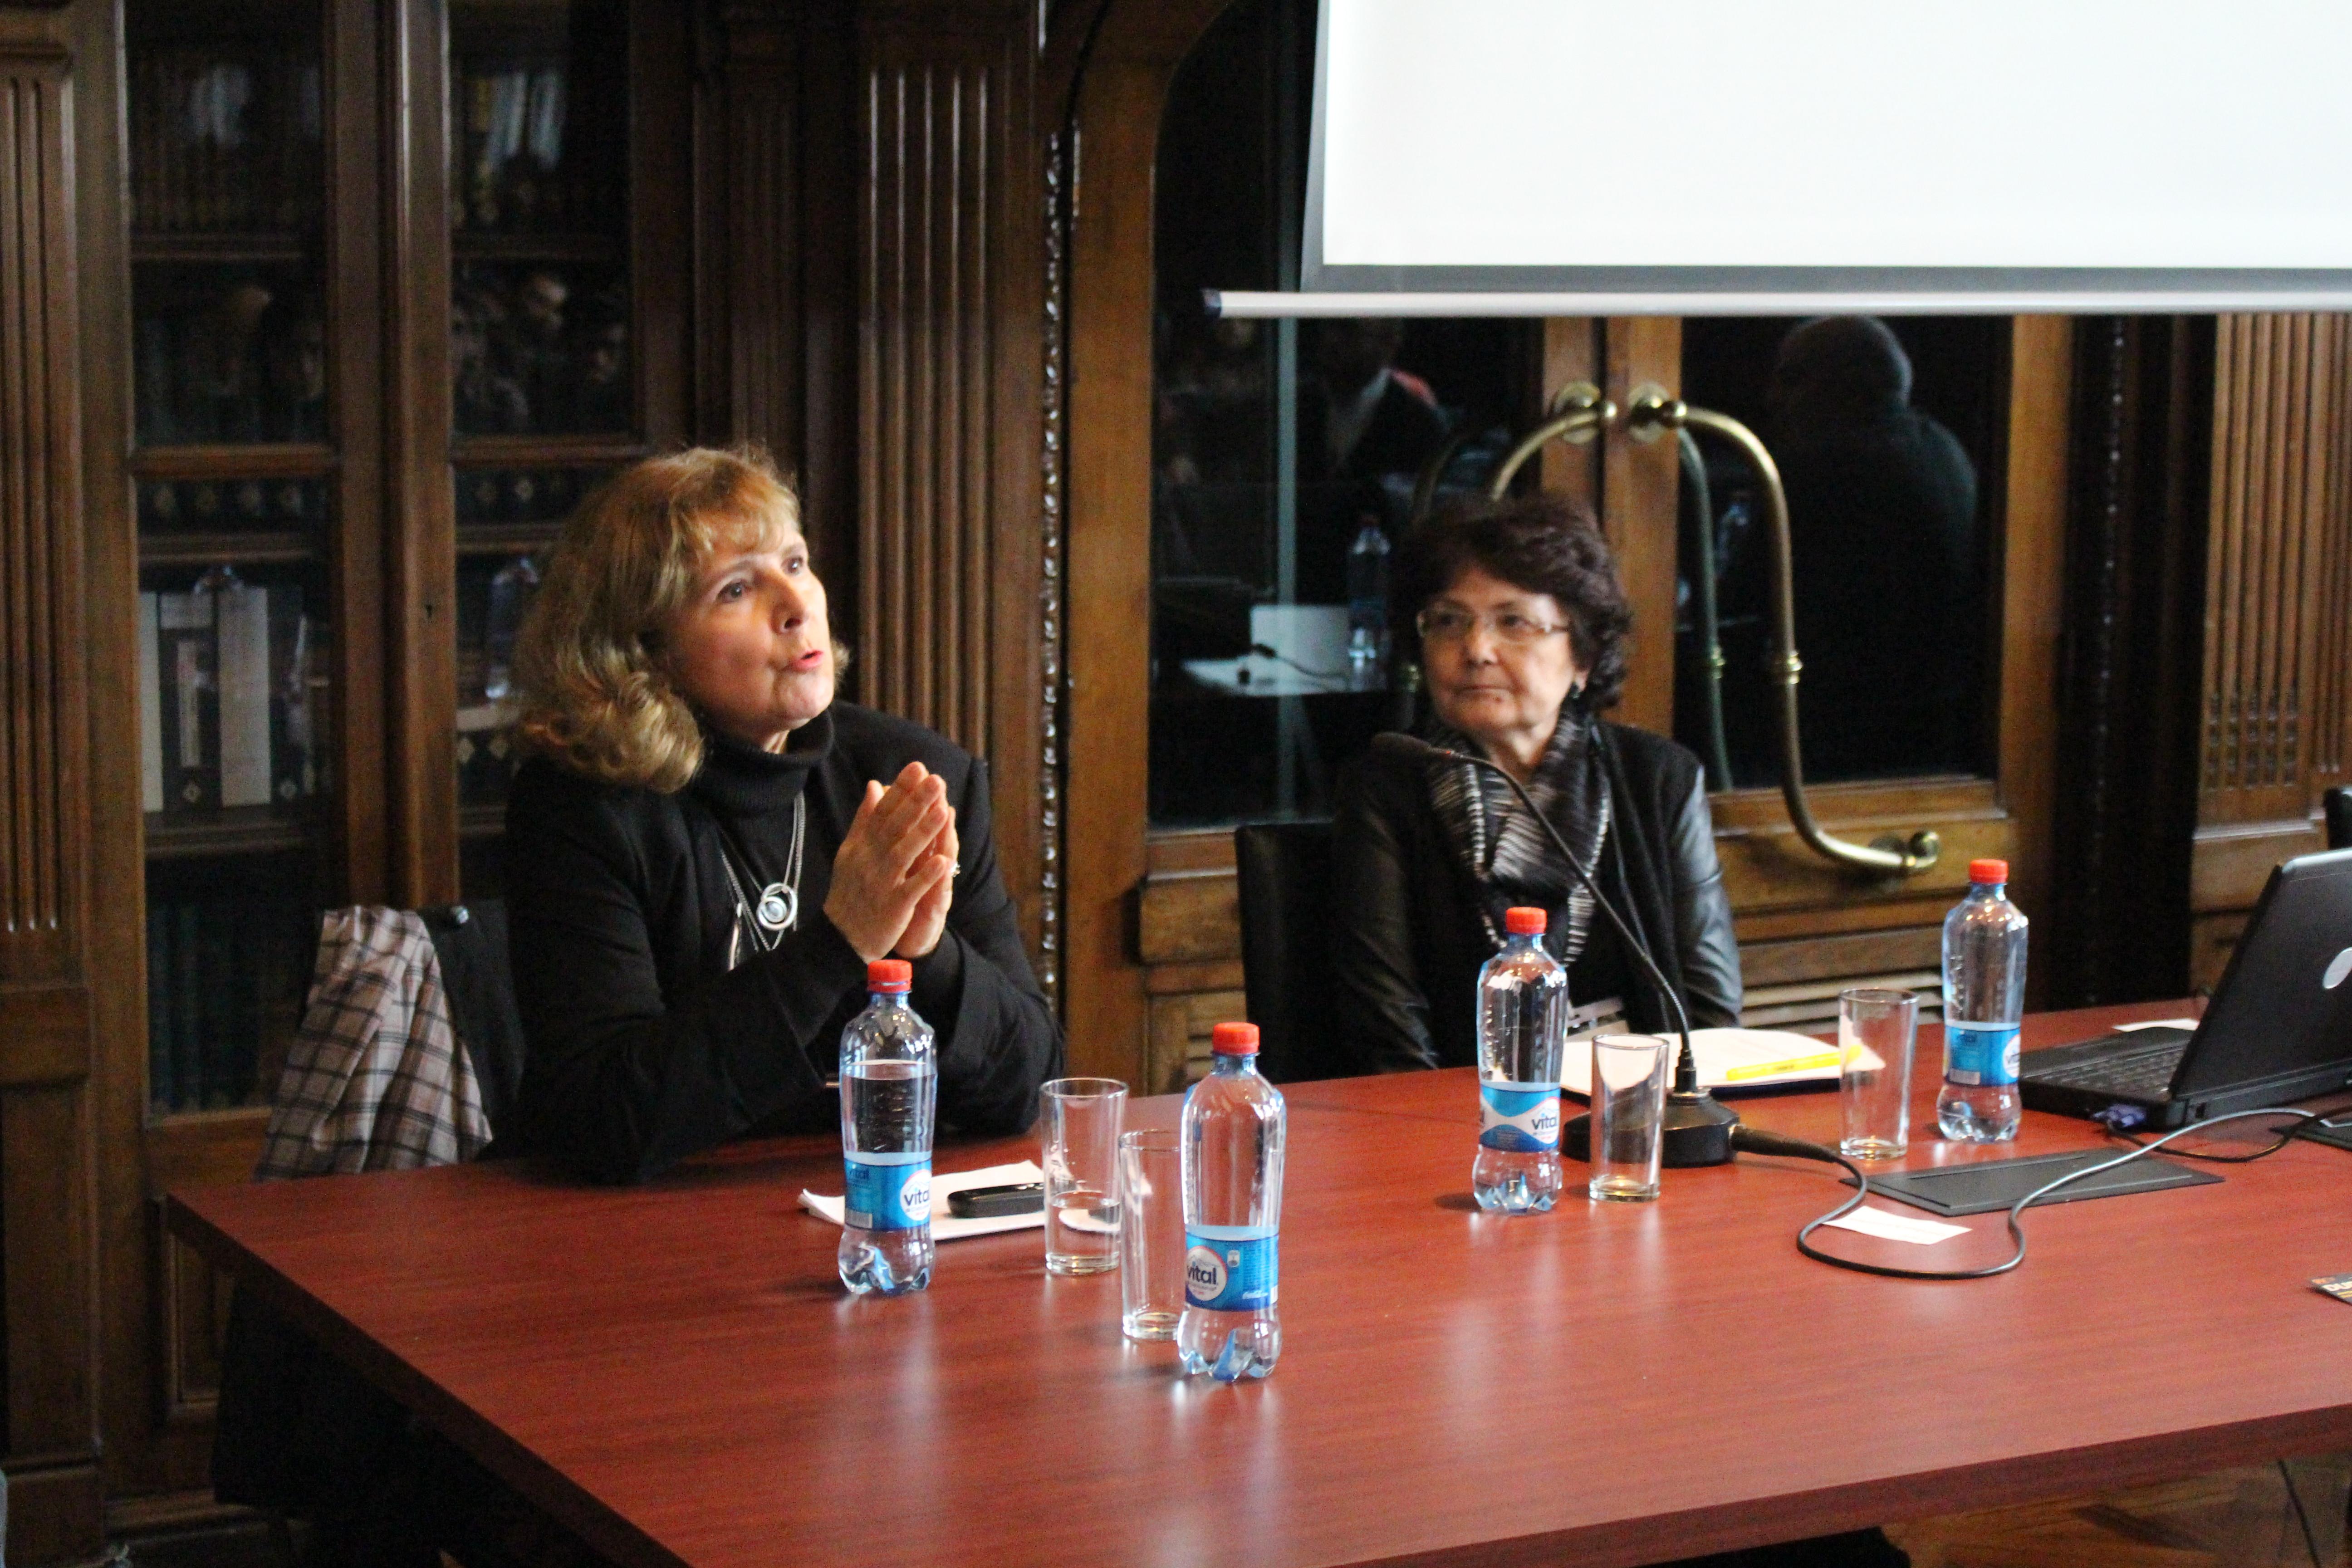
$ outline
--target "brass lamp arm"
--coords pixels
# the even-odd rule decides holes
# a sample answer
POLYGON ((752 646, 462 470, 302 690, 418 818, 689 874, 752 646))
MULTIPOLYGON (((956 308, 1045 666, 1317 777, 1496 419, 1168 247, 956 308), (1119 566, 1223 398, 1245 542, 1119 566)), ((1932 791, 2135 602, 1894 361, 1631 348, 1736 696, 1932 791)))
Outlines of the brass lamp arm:
POLYGON ((1859 870, 1911 876, 1934 865, 1940 855, 1940 836, 1927 828, 1913 834, 1907 843, 1892 836, 1866 847, 1825 833, 1812 815, 1803 784, 1797 690, 1802 666, 1795 645, 1790 528, 1785 492, 1777 465, 1761 441, 1741 422, 1720 413, 1691 406, 1654 388, 1635 393, 1626 420, 1637 439, 1684 428, 1717 435, 1740 449, 1758 474, 1765 500, 1771 545, 1772 594, 1776 647, 1769 667, 1779 691, 1777 731, 1782 764, 1782 792, 1793 827, 1808 847, 1832 862, 1859 870))
POLYGON ((1549 442, 1558 438, 1575 445, 1590 441, 1617 417, 1617 405, 1589 384, 1574 384, 1554 399, 1551 414, 1519 440, 1489 478, 1486 489, 1489 500, 1501 499, 1519 469, 1549 442))

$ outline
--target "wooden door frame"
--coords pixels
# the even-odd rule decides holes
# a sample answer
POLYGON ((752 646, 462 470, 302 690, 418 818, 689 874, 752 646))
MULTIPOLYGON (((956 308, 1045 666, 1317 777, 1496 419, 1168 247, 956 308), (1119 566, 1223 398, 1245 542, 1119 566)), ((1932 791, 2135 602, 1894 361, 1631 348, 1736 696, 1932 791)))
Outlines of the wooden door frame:
POLYGON ((1150 475, 1153 342, 1153 165, 1169 87, 1182 58, 1232 0, 1169 0, 1164 5, 1109 5, 1077 85, 1068 289, 1067 756, 1068 773, 1062 988, 1070 1069, 1143 1083, 1148 1067, 1148 1000, 1136 952, 1137 890, 1147 873, 1150 475))

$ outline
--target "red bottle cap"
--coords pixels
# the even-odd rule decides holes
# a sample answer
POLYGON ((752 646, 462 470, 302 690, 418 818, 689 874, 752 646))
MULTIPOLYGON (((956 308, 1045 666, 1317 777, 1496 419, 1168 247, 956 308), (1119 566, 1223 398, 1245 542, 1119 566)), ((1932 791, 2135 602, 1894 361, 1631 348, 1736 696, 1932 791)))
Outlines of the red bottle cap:
POLYGON ((1216 1024, 1213 1030, 1213 1050, 1219 1055, 1255 1056, 1259 1050, 1260 1033, 1257 1026, 1245 1022, 1225 1022, 1216 1024))
POLYGON ((911 988, 911 965, 908 961, 898 959, 882 959, 870 962, 867 966, 868 991, 874 993, 906 993, 911 988))
POLYGON ((1544 909, 1528 907, 1514 907, 1506 910, 1506 930, 1512 935, 1542 934, 1548 931, 1549 914, 1544 909))
POLYGON ((1972 884, 2005 884, 2009 879, 2009 867, 2005 859, 1981 858, 1970 861, 1969 875, 1972 884))

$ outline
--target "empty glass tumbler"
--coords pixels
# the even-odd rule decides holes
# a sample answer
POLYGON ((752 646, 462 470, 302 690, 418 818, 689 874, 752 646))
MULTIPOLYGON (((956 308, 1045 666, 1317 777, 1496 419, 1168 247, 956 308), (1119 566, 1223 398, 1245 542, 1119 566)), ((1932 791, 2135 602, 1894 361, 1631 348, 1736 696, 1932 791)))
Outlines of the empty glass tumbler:
POLYGON ((1899 1158, 1906 1152, 1909 1107, 1917 1012, 1917 996, 1909 991, 1860 987, 1842 991, 1839 999, 1840 1099, 1842 1120, 1841 1152, 1850 1158, 1879 1162, 1899 1158))
POLYGON ((1060 1276, 1106 1272, 1118 1267, 1120 1213, 1118 1180, 1118 1147, 1128 1089, 1112 1079, 1076 1078, 1050 1081, 1041 1089, 1041 1161, 1045 1173, 1045 1239, 1046 1269, 1060 1276))

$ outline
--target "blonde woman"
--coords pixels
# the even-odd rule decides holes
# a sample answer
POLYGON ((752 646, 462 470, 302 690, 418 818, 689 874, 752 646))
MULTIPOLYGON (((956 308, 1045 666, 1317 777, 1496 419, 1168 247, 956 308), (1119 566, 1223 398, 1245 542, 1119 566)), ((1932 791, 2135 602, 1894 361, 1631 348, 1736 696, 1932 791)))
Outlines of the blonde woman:
POLYGON ((698 448, 637 463, 585 501, 553 552, 516 652, 527 760, 510 793, 506 851, 514 980, 529 1051, 513 1141, 606 1181, 640 1180, 683 1156, 742 1133, 834 1126, 833 1076, 842 1026, 863 1005, 866 963, 892 954, 913 961, 912 1005, 938 1029, 940 1121, 971 1131, 1014 1132, 1031 1122, 1036 1089, 1059 1068, 1061 1037, 1028 966, 992 847, 984 765, 928 729, 835 699, 839 659, 792 492, 758 454, 698 448))

